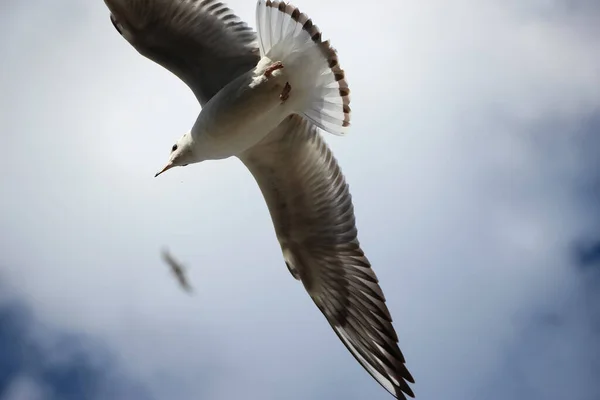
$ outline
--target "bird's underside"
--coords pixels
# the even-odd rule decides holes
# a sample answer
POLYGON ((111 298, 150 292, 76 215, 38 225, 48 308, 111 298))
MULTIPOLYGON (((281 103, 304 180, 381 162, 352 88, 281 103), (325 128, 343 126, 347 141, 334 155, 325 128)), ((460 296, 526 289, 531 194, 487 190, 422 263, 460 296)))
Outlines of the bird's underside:
MULTIPOLYGON (((272 63, 267 69, 266 69, 264 73, 263 73, 265 77, 269 78, 272 76, 273 72, 284 68, 284 64, 279 61, 272 63)), ((289 97, 291 90, 291 85, 287 81, 279 97, 282 102, 284 102, 289 99, 289 97)))
MULTIPOLYGON (((351 196, 343 175, 334 157, 315 126, 303 117, 294 114, 288 117, 264 139, 239 157, 255 178, 267 203, 286 264, 295 278, 301 280, 305 288, 340 339, 358 361, 382 386, 398 399, 414 395, 407 382, 415 382, 404 364, 405 360, 397 344, 398 339, 377 278, 359 244, 351 196)), ((185 82, 203 105, 231 80, 256 66, 260 58, 255 33, 222 3, 215 0, 106 0, 116 28, 141 54, 168 69, 185 82)))

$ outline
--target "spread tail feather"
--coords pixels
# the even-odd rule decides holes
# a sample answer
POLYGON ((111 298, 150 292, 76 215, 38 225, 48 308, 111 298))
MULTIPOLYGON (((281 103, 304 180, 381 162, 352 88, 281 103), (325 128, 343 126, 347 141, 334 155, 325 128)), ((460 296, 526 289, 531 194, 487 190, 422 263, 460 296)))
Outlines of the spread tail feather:
POLYGON ((320 30, 307 15, 294 6, 280 1, 258 0, 256 11, 258 38, 261 57, 274 61, 281 61, 290 79, 292 90, 301 94, 303 100, 299 112, 320 128, 335 135, 344 135, 350 124, 349 90, 344 71, 340 67, 336 51, 330 45, 329 41, 322 41, 320 30))

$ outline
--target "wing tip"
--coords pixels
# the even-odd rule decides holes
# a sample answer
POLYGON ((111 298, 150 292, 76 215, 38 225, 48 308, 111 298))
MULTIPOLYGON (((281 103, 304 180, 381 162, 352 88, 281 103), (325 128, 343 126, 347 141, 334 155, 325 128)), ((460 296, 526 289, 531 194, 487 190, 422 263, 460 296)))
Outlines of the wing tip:
POLYGON ((390 375, 389 371, 384 375, 368 361, 363 356, 359 350, 351 343, 350 338, 342 327, 336 326, 330 322, 333 329, 342 342, 352 355, 367 372, 389 393, 393 396, 398 399, 406 400, 406 396, 415 398, 414 392, 407 383, 415 384, 415 381, 405 365, 404 360, 397 359, 397 365, 390 375))

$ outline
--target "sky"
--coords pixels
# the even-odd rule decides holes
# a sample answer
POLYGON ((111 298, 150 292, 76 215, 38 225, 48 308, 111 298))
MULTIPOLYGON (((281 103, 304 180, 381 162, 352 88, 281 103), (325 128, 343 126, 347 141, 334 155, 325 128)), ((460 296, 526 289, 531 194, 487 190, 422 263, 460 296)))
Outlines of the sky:
MULTIPOLYGON (((168 71, 138 54, 114 29, 103 1, 64 0, 60 2, 35 1, 0 4, 0 149, 0 189, 0 400, 107 399, 228 399, 237 397, 269 399, 392 399, 351 357, 305 292, 286 270, 264 200, 253 178, 238 160, 228 159, 175 169, 155 180, 154 173, 164 165, 173 142, 194 123, 200 108, 190 90, 168 71), (159 256, 165 246, 189 268, 194 295, 182 293, 159 256)), ((384 290, 418 399, 592 400, 600 398, 600 165, 597 150, 600 146, 600 3, 594 0, 456 0, 359 2, 302 0, 294 2, 316 22, 338 51, 352 91, 353 126, 346 137, 325 136, 345 173, 353 197, 360 239, 384 290)), ((254 26, 254 1, 228 1, 239 16, 254 26)))

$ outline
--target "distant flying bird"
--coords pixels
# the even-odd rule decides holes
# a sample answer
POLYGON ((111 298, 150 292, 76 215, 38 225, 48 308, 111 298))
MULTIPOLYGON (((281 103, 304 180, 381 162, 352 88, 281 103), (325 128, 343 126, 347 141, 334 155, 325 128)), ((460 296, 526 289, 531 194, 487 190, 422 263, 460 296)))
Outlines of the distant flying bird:
POLYGON ((169 265, 172 272, 178 281, 180 285, 185 291, 189 293, 193 292, 193 288, 190 285, 187 279, 186 274, 185 267, 174 259, 169 252, 165 248, 162 253, 163 260, 169 265))
MULTIPOLYGON (((398 399, 414 395, 407 382, 415 383, 407 368, 378 279, 360 246, 349 188, 335 158, 318 130, 344 136, 350 123, 349 88, 336 52, 307 15, 292 5, 277 1, 258 1, 256 9, 257 34, 219 0, 105 0, 111 12, 110 18, 117 31, 141 54, 168 69, 189 86, 203 108, 193 127, 172 146, 168 162, 156 176, 174 167, 235 156, 243 162, 258 183, 269 209, 286 265, 294 278, 300 280, 337 335, 360 364, 387 390, 398 399)), ((376 59, 365 59, 368 64, 376 63, 376 59)))

